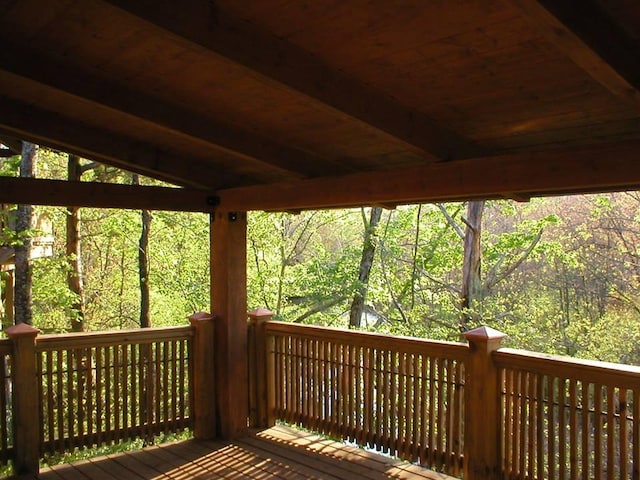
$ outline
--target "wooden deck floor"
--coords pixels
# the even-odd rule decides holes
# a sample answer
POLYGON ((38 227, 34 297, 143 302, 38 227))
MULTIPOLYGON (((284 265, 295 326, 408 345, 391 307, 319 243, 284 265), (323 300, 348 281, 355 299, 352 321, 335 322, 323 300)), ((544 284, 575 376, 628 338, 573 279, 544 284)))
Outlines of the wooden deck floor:
POLYGON ((390 479, 439 480, 452 478, 440 474, 311 434, 282 426, 278 426, 267 430, 253 433, 246 438, 231 442, 206 442, 190 440, 150 447, 141 450, 106 456, 74 463, 55 466, 42 471, 39 478, 43 480, 104 480, 123 479, 127 480, 152 479, 176 480, 199 479, 245 479, 250 480, 283 479, 292 480, 301 479, 364 479, 377 480, 390 479))

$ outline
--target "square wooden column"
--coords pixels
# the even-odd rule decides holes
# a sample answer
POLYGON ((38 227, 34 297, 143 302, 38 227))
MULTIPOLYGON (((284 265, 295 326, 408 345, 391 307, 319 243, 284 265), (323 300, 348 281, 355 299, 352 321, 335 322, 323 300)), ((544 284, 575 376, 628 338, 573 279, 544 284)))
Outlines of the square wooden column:
POLYGON ((217 418, 216 422, 219 438, 230 439, 247 434, 248 410, 247 308, 246 277, 246 213, 221 210, 212 215, 211 230, 211 298, 212 312, 216 317, 216 330, 214 350, 216 370, 215 375, 217 398, 217 418))

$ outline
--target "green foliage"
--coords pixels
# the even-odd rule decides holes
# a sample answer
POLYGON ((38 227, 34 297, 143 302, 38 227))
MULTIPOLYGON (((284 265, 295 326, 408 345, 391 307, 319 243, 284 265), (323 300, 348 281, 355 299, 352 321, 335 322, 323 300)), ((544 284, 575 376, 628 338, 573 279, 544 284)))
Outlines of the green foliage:
POLYGON ((0 159, 0 176, 6 176, 13 177, 18 176, 19 168, 21 157, 19 156, 14 156, 12 157, 0 159))
MULTIPOLYGON (((465 204, 403 206, 383 212, 375 240, 376 252, 367 289, 364 328, 392 334, 458 340, 462 314, 508 333, 508 346, 615 361, 640 363, 638 323, 640 304, 640 194, 630 193, 534 199, 527 203, 494 200, 486 203, 482 233, 481 295, 468 312, 460 309, 465 204)), ((247 258, 249 308, 268 307, 282 320, 347 327, 350 302, 358 288, 357 275, 363 243, 363 217, 360 209, 307 212, 297 214, 250 212, 248 219, 247 258)), ((139 314, 138 246, 141 224, 140 211, 81 209, 81 234, 87 322, 90 329, 137 327, 139 314)), ((152 324, 157 325, 185 324, 185 317, 193 312, 209 310, 209 220, 208 215, 153 211, 149 255, 152 324)), ((64 241, 66 210, 38 207, 35 215, 45 213, 54 223, 54 257, 34 261, 34 317, 38 326, 49 331, 67 331, 75 297, 66 287, 67 263, 64 241)), ((38 166, 39 177, 66 178, 66 156, 41 149, 38 166)), ((100 166, 86 172, 82 180, 131 183, 131 175, 110 167, 100 166)), ((16 175, 20 157, 3 160, 0 175, 16 175)), ((6 211, 0 243, 11 245, 21 241, 7 226, 6 211)), ((143 185, 159 183, 141 178, 143 185)))

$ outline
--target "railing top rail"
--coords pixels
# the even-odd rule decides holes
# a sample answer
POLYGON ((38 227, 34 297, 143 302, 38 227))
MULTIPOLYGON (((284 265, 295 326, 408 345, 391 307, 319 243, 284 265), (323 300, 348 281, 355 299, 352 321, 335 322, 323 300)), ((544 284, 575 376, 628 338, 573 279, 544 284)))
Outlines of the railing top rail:
POLYGON ((176 327, 168 327, 150 328, 101 332, 88 332, 61 334, 50 334, 38 336, 36 350, 39 351, 45 351, 63 348, 88 348, 98 346, 106 346, 139 343, 149 343, 160 341, 180 340, 189 338, 193 336, 193 326, 180 326, 176 327))
POLYGON ((463 343, 430 340, 411 337, 393 336, 384 334, 336 328, 294 324, 285 322, 269 321, 266 324, 266 332, 270 334, 282 334, 309 338, 315 340, 330 340, 353 345, 384 350, 399 350, 409 353, 427 353, 432 356, 438 356, 465 361, 468 357, 469 353, 467 344, 463 343))
POLYGON ((640 367, 636 366, 559 356, 506 348, 501 348, 492 354, 497 367, 503 368, 524 370, 560 378, 569 378, 599 384, 617 386, 623 388, 637 388, 640 383, 640 367))

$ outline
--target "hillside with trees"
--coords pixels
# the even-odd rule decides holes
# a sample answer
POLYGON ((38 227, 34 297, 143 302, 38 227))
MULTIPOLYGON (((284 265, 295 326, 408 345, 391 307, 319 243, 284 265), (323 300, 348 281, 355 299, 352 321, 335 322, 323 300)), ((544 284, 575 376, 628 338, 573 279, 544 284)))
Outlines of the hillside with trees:
MULTIPOLYGON (((297 214, 253 212, 249 215, 248 256, 249 308, 263 306, 273 311, 277 319, 440 339, 459 340, 461 332, 484 323, 510 335, 506 345, 530 350, 640 365, 640 193, 619 193, 534 199, 526 203, 511 200, 322 211, 308 211, 297 214)), ((47 332, 128 328, 184 324, 187 314, 209 309, 209 216, 185 213, 35 207, 33 217, 45 216, 51 221, 55 240, 52 256, 31 260, 33 324, 47 332)), ((151 180, 40 147, 35 164, 35 177, 123 183, 155 184, 151 180)), ((15 233, 15 206, 4 206, 0 244, 13 247, 39 232, 15 233)), ((1 159, 0 175, 19 175, 20 156, 1 159)))

